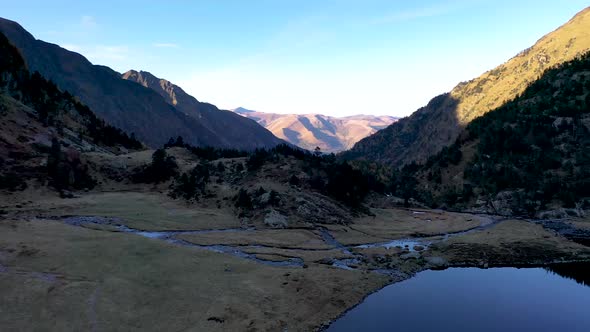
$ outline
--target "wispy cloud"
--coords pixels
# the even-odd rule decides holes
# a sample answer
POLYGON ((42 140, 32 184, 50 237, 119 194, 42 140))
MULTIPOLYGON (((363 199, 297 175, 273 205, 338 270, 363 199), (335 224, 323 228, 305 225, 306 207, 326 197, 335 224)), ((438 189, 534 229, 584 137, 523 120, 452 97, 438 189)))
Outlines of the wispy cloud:
POLYGON ((152 46, 158 48, 179 48, 180 46, 178 44, 174 43, 153 43, 152 46))

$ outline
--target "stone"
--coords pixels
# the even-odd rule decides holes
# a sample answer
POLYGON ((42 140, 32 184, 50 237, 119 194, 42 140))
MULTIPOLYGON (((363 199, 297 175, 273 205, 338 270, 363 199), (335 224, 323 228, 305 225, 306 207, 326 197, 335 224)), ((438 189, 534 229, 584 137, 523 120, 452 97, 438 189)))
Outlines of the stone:
POLYGON ((262 205, 267 205, 269 203, 270 199, 270 192, 266 192, 260 196, 259 199, 259 203, 262 205))
POLYGON ((437 256, 433 256, 431 257, 426 257, 425 260, 430 264, 436 267, 440 267, 445 266, 448 264, 448 261, 444 258, 437 256))
POLYGON ((287 219, 286 217, 277 211, 273 209, 271 209, 269 213, 268 212, 264 219, 264 224, 270 227, 275 228, 286 228, 288 224, 287 219))
POLYGON ((420 253, 416 252, 412 252, 408 253, 400 255, 400 257, 402 260, 415 259, 419 259, 421 257, 420 253))

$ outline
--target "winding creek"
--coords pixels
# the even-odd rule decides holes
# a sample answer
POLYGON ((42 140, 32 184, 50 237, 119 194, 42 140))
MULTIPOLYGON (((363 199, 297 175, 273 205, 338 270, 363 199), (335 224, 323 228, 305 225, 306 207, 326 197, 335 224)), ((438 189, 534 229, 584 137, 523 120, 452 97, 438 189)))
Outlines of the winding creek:
MULTIPOLYGON (((132 234, 152 239, 156 239, 177 245, 194 247, 219 253, 229 254, 241 258, 272 266, 303 267, 304 263, 300 257, 287 257, 283 260, 266 260, 244 251, 245 248, 254 249, 289 249, 305 251, 321 251, 327 249, 303 248, 291 248, 258 244, 234 245, 215 244, 211 245, 200 245, 178 238, 179 235, 190 234, 255 232, 256 228, 239 228, 192 230, 151 231, 135 229, 123 224, 118 218, 95 216, 68 216, 64 217, 53 217, 54 220, 61 220, 69 225, 88 228, 100 231, 113 231, 132 234), (89 227, 93 225, 107 227, 106 229, 89 227)), ((330 264, 335 267, 350 270, 355 269, 364 256, 353 251, 353 249, 382 248, 398 248, 410 252, 421 251, 427 249, 433 244, 447 240, 451 238, 491 228, 508 219, 499 217, 478 215, 480 224, 467 230, 407 238, 396 239, 380 242, 346 246, 336 240, 326 228, 321 227, 317 229, 318 235, 324 243, 350 257, 341 259, 333 259, 330 264)), ((526 220, 529 222, 538 223, 563 235, 569 235, 574 231, 572 226, 558 220, 548 220, 544 221, 526 220)), ((396 271, 378 270, 373 272, 389 274, 396 271)), ((586 238, 590 238, 590 234, 575 234, 586 238)))
MULTIPOLYGON (((285 248, 257 244, 247 245, 224 245, 220 244, 206 245, 200 245, 178 238, 179 235, 190 234, 253 232, 256 228, 239 228, 195 230, 150 231, 135 229, 121 223, 119 219, 99 216, 68 216, 63 218, 57 217, 51 219, 59 219, 69 225, 88 228, 100 231, 113 231, 132 234, 152 239, 156 239, 177 245, 194 247, 219 253, 229 254, 241 258, 272 266, 303 267, 304 263, 302 259, 297 257, 287 257, 283 260, 266 260, 244 251, 244 247, 253 248, 278 249, 287 249, 285 248), (106 227, 107 229, 87 227, 92 225, 106 227)), ((339 242, 323 227, 318 228, 319 235, 324 242, 332 248, 340 250, 344 254, 352 257, 332 260, 331 265, 335 267, 350 270, 356 269, 356 267, 362 259, 364 255, 352 252, 352 248, 371 248, 382 247, 387 248, 398 247, 411 252, 427 248, 433 243, 446 240, 452 237, 486 229, 495 225, 504 220, 485 216, 480 225, 467 230, 422 237, 398 239, 382 242, 365 244, 353 246, 346 246, 339 242)), ((292 248, 290 249, 317 251, 326 249, 292 248)), ((373 272, 389 274, 393 271, 376 270, 373 272)))
MULTIPOLYGON (((189 234, 194 234, 244 232, 253 231, 253 228, 237 228, 223 229, 172 231, 152 231, 140 230, 132 228, 120 223, 117 219, 93 216, 74 216, 63 219, 68 225, 83 227, 90 224, 105 226, 110 226, 120 232, 133 234, 152 239, 156 239, 178 245, 194 247, 203 249, 219 253, 229 254, 240 258, 247 259, 260 263, 273 266, 278 266, 303 267, 303 259, 294 257, 279 261, 261 259, 252 254, 246 253, 237 246, 219 245, 199 245, 177 238, 178 235, 189 234)), ((259 248, 263 248, 268 246, 256 245, 252 245, 248 247, 259 248)))

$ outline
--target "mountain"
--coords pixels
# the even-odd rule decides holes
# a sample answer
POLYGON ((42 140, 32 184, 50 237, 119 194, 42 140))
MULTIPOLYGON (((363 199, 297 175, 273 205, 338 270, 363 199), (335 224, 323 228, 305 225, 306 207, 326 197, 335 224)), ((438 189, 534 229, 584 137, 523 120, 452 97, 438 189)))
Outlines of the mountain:
POLYGON ((89 108, 78 101, 67 92, 60 91, 54 83, 46 80, 37 73, 30 74, 18 50, 0 32, 0 189, 24 189, 27 180, 36 179, 43 183, 48 179, 57 189, 79 189, 93 187, 95 182, 88 174, 88 166, 81 156, 80 152, 100 152, 108 154, 124 153, 131 149, 143 149, 143 145, 133 137, 99 119, 89 108))
MULTIPOLYGON (((417 182, 412 196, 420 197, 429 204, 506 215, 532 215, 541 211, 563 208, 572 209, 565 213, 577 215, 579 210, 590 208, 590 51, 580 57, 549 70, 538 80, 533 83, 516 98, 470 122, 453 144, 428 160, 424 165, 404 167, 403 171, 412 172, 417 182)), ((413 184, 405 182, 400 188, 409 188, 413 184)), ((556 219, 565 215, 551 215, 556 219)))
POLYGON ((240 116, 232 112, 224 110, 220 110, 212 104, 200 102, 195 98, 187 93, 181 88, 164 79, 157 78, 149 72, 130 70, 122 75, 123 79, 135 82, 158 93, 167 103, 173 106, 179 111, 196 120, 208 130, 216 135, 224 147, 240 147, 249 149, 260 147, 269 147, 284 143, 270 132, 259 125, 254 121, 240 116))
POLYGON ((386 127, 398 119, 390 116, 357 115, 345 117, 334 117, 318 114, 282 114, 258 112, 240 107, 232 111, 236 113, 256 121, 261 125, 272 132, 276 136, 288 142, 308 150, 312 150, 319 146, 325 152, 337 152, 349 149, 358 141, 386 127))
POLYGON ((590 49, 590 7, 577 14, 567 23, 539 40, 534 46, 523 51, 507 62, 473 80, 459 84, 449 93, 435 97, 424 107, 418 110, 410 116, 402 119, 383 130, 358 142, 351 150, 342 155, 347 159, 363 159, 379 161, 398 167, 414 161, 423 162, 428 158, 455 141, 463 128, 474 119, 498 107, 522 93, 529 84, 537 79, 546 69, 573 59, 590 49))
MULTIPOLYGON (((54 82, 62 90, 71 93, 109 123, 135 135, 150 146, 160 146, 171 137, 181 136, 192 145, 247 149, 274 146, 282 142, 266 130, 254 124, 243 121, 233 121, 238 118, 231 113, 219 111, 212 105, 198 104, 203 119, 198 116, 190 116, 179 110, 155 91, 132 81, 121 78, 121 74, 105 66, 94 65, 81 55, 52 44, 36 39, 16 22, 0 18, 0 30, 21 52, 28 68, 32 72, 37 71, 46 78, 54 82), (220 122, 218 126, 211 125, 212 122, 220 122), (240 138, 234 133, 243 134, 240 138)), ((178 98, 186 97, 179 93, 178 98)))

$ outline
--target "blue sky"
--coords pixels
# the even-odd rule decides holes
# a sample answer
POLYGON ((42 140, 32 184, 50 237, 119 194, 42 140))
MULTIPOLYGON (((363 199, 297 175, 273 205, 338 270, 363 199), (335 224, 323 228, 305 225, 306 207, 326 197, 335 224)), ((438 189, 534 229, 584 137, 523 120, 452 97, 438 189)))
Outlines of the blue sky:
POLYGON ((431 97, 450 90, 458 83, 475 77, 507 60, 565 22, 588 5, 587 0, 538 0, 534 1, 476 0, 405 1, 381 0, 267 0, 153 1, 149 0, 89 1, 3 1, 1 16, 18 22, 39 39, 54 43, 82 54, 95 64, 107 65, 120 72, 130 69, 145 70, 176 83, 198 99, 228 109, 240 106, 267 112, 288 113, 322 113, 331 115, 376 114, 406 116, 427 103, 431 97))

